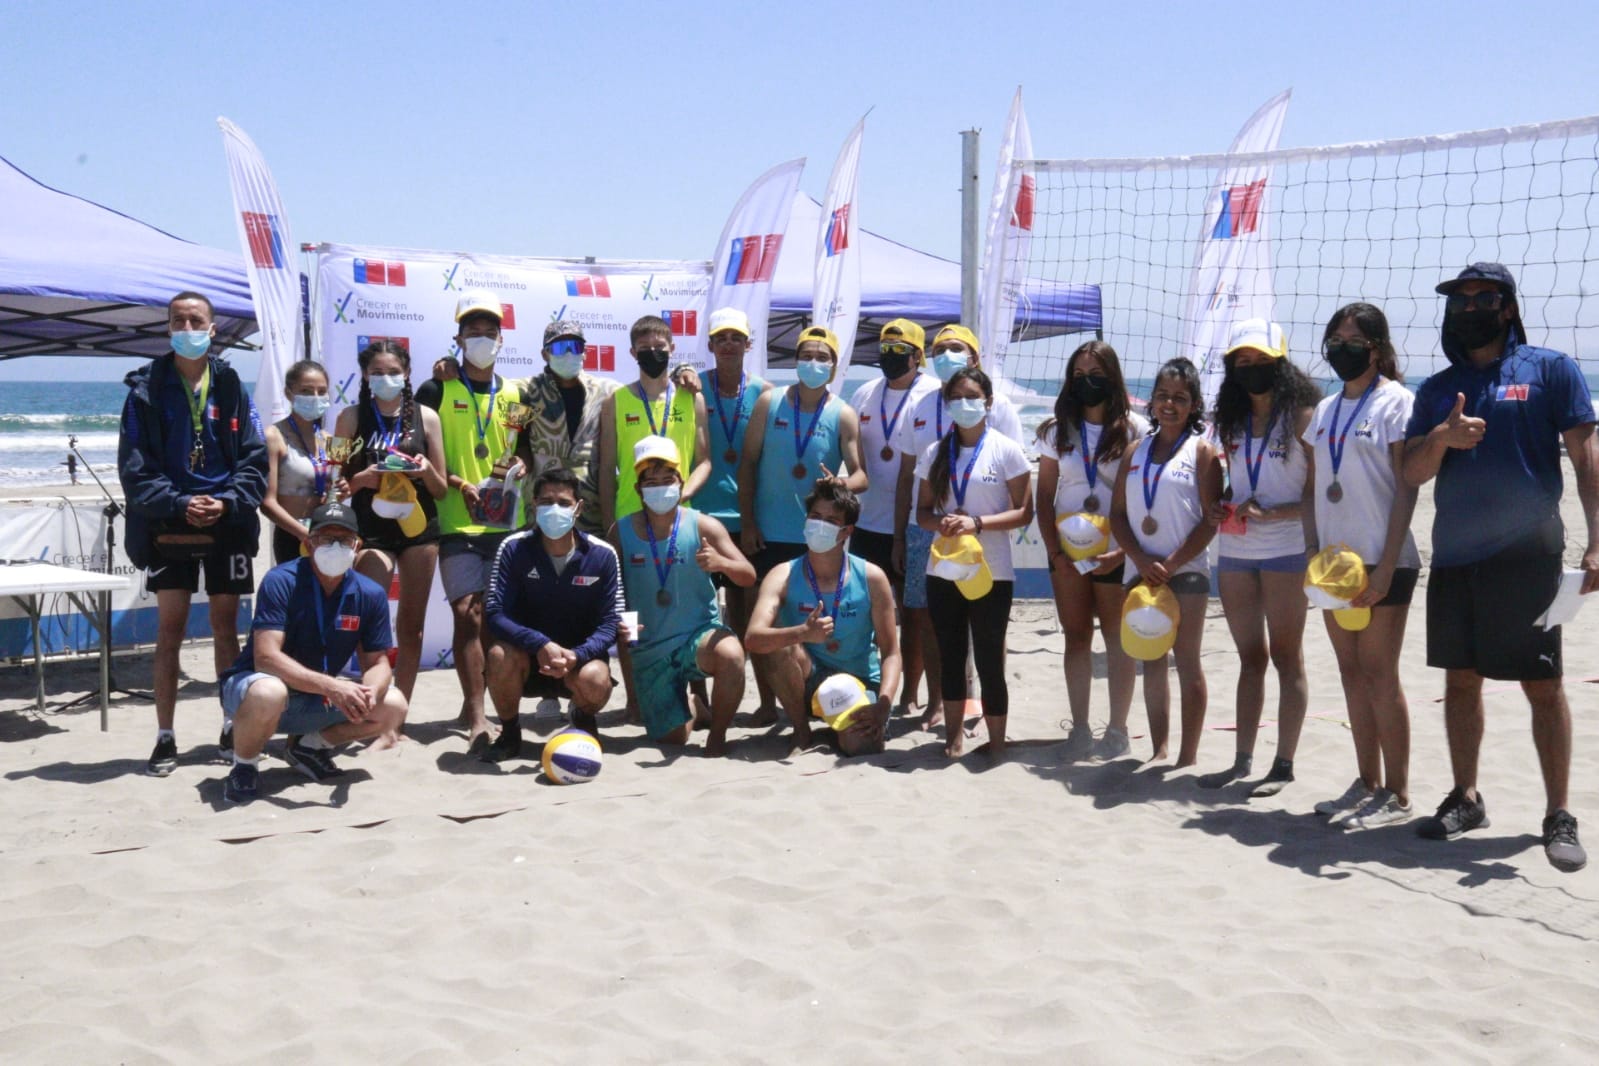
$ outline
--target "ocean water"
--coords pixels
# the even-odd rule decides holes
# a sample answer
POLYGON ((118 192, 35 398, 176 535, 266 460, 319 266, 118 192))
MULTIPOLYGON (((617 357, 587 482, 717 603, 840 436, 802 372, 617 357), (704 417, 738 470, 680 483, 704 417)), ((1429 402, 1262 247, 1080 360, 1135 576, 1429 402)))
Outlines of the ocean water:
MULTIPOLYGON (((99 476, 116 492, 116 462, 121 408, 128 392, 121 380, 109 382, 50 382, 16 381, 0 383, 0 488, 17 489, 69 483, 65 461, 69 453, 69 440, 75 435, 79 451, 99 476)), ((79 466, 80 483, 93 486, 93 479, 79 466)))

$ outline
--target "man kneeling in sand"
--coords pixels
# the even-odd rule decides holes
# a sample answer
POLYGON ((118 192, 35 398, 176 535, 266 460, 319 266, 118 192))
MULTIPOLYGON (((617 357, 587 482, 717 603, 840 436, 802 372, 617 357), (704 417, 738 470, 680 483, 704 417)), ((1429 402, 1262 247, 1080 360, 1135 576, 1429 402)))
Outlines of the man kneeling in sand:
POLYGON ((851 718, 848 726, 836 737, 841 754, 852 755, 881 751, 893 693, 898 689, 901 668, 892 586, 880 567, 844 550, 861 510, 856 494, 835 479, 822 478, 806 501, 805 556, 777 566, 762 580, 745 642, 750 653, 772 655, 774 689, 792 724, 796 748, 809 747, 812 741, 808 714, 811 697, 827 678, 838 673, 853 676, 864 685, 874 705, 851 718))
POLYGON ((285 761, 316 782, 344 773, 332 760, 331 749, 349 742, 396 733, 407 709, 404 697, 394 686, 387 651, 394 646, 386 590, 350 567, 361 544, 355 512, 340 503, 321 505, 311 516, 309 545, 312 554, 275 567, 266 574, 257 593, 251 633, 241 654, 219 681, 224 714, 233 722, 234 764, 224 783, 224 798, 230 803, 245 804, 257 796, 259 761, 266 742, 277 732, 288 733, 285 761), (362 675, 359 682, 337 676, 354 654, 362 675))

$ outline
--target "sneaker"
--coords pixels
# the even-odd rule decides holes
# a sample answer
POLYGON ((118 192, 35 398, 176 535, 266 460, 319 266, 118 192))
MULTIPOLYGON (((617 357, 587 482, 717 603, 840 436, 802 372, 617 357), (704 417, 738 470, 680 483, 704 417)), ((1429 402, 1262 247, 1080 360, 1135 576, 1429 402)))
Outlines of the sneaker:
POLYGON ((1066 761, 1075 762, 1090 754, 1096 744, 1091 729, 1088 725, 1079 725, 1072 727, 1064 746, 1063 755, 1066 761))
POLYGON ((1314 812, 1319 815, 1332 816, 1342 813, 1357 811, 1371 799, 1375 792, 1358 776, 1341 795, 1335 799, 1320 801, 1314 805, 1314 812))
POLYGON ((177 767, 177 751, 174 737, 162 737, 157 740, 147 763, 147 773, 152 776, 163 777, 170 775, 177 767))
POLYGON ((345 772, 334 763, 329 749, 310 748, 301 743, 302 735, 290 735, 287 741, 284 754, 286 762, 314 782, 320 782, 341 775, 345 772))
POLYGON ((236 762, 225 779, 223 786, 223 796, 227 802, 238 805, 247 804, 258 796, 257 786, 259 773, 257 766, 247 763, 236 762))
POLYGON ((601 737, 596 713, 579 710, 574 702, 569 707, 569 718, 571 726, 586 732, 597 739, 601 737))
POLYGON ((234 749, 232 723, 226 721, 222 727, 217 745, 219 760, 229 764, 233 762, 234 749))
POLYGON ((1130 742, 1127 732, 1111 727, 1107 727, 1100 738, 1095 743, 1091 752, 1093 758, 1103 761, 1115 759, 1130 753, 1130 742))
POLYGON ((521 756, 521 732, 518 725, 505 725, 498 736, 483 751, 479 757, 480 761, 491 763, 501 763, 521 756))
POLYGON ((1417 825, 1417 834, 1427 839, 1452 840, 1468 831, 1489 826, 1483 794, 1479 790, 1476 801, 1467 800, 1459 787, 1451 791, 1433 816, 1421 820, 1417 825))
POLYGON ((1379 788, 1365 805, 1340 821, 1346 830, 1365 830, 1408 821, 1413 815, 1412 807, 1399 803, 1397 795, 1386 789, 1379 788))
POLYGON ((1552 866, 1564 872, 1576 872, 1586 866, 1586 852, 1578 840, 1578 820, 1563 808, 1545 817, 1542 825, 1545 854, 1552 866))

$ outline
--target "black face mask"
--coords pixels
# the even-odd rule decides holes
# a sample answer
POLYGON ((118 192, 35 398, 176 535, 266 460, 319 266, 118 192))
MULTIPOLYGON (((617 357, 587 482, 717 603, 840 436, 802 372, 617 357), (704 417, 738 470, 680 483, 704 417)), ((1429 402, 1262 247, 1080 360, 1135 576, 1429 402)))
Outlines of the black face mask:
POLYGON ((1271 392, 1276 382, 1277 372, 1275 361, 1244 366, 1236 366, 1229 372, 1233 380, 1248 393, 1252 395, 1259 395, 1271 392))
POLYGON ((670 359, 670 352, 665 349, 644 349, 636 353, 641 373, 646 377, 653 378, 659 377, 666 372, 670 359))
POLYGON ((1450 314, 1445 325, 1469 351, 1486 347, 1503 334, 1505 327, 1500 319, 1498 310, 1479 308, 1450 314))
POLYGON ((911 356, 907 354, 899 354, 881 353, 879 359, 879 367, 887 379, 896 379, 906 374, 911 369, 911 356))
POLYGON ((1082 407, 1094 407, 1106 401, 1110 394, 1109 380, 1106 376, 1098 374, 1087 374, 1072 378, 1069 388, 1069 394, 1082 407))

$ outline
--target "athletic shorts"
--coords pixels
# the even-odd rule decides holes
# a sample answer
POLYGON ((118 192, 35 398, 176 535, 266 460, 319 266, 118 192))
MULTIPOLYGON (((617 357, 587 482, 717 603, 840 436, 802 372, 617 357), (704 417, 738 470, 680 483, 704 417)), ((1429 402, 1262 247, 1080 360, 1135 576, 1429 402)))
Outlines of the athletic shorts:
POLYGON ((936 536, 913 523, 907 527, 906 540, 905 576, 902 600, 902 606, 909 609, 926 609, 928 605, 926 586, 926 572, 930 557, 930 548, 936 536))
POLYGON ((290 533, 273 524, 272 529, 272 544, 274 565, 280 565, 293 561, 301 557, 301 541, 290 533))
POLYGON ((251 547, 248 533, 235 527, 218 527, 216 542, 210 553, 200 558, 180 560, 157 559, 146 571, 146 587, 149 591, 182 590, 192 594, 199 590, 199 571, 202 563, 205 571, 205 591, 208 596, 227 595, 249 595, 255 591, 253 568, 254 552, 251 547))
POLYGON ((876 565, 895 583, 896 576, 892 562, 892 554, 894 539, 892 534, 857 529, 851 536, 848 549, 849 553, 876 565))
POLYGON ((467 535, 453 534, 440 538, 439 572, 447 600, 451 602, 486 590, 498 548, 508 533, 496 533, 467 535))
POLYGON ((1419 579, 1419 568, 1396 568, 1392 576, 1388 592, 1383 599, 1373 606, 1379 607, 1408 606, 1412 603, 1414 591, 1419 579))
POLYGON ((1497 680, 1524 681, 1559 679, 1562 675, 1561 627, 1546 631, 1533 623, 1552 603, 1563 567, 1561 554, 1506 553, 1468 565, 1432 568, 1427 593, 1427 664, 1435 668, 1475 670, 1481 676, 1497 680))
MULTIPOLYGON (((327 703, 324 697, 290 689, 287 704, 280 716, 274 733, 293 735, 305 735, 348 720, 342 712, 327 703)), ((219 693, 225 717, 231 722, 250 689, 256 681, 274 676, 260 672, 246 672, 233 675, 223 682, 219 693)))
POLYGON ((1167 583, 1174 595, 1203 595, 1208 596, 1210 592, 1210 579, 1208 574, 1187 571, 1179 573, 1171 577, 1167 583))
POLYGON ((1244 558, 1221 555, 1217 567, 1219 573, 1259 573, 1264 572, 1294 574, 1303 574, 1307 566, 1307 557, 1303 551, 1269 558, 1244 558))
POLYGON ((781 564, 798 558, 805 554, 807 549, 803 542, 795 543, 787 542, 767 541, 765 547, 758 551, 751 561, 756 570, 757 587, 767 574, 781 564))
MULTIPOLYGON (((567 686, 567 678, 574 677, 576 672, 569 673, 566 678, 556 678, 539 672, 536 656, 529 655, 529 672, 524 682, 523 689, 524 697, 538 699, 557 699, 570 698, 573 694, 567 686)), ((609 657, 601 657, 600 661, 609 667, 609 657)), ((588 664, 580 664, 579 669, 588 664)))
POLYGON ((693 718, 686 691, 690 682, 707 678, 697 661, 698 648, 707 635, 719 631, 731 633, 725 626, 707 625, 690 635, 663 654, 645 661, 635 656, 633 666, 634 681, 645 729, 650 739, 659 740, 693 718))

